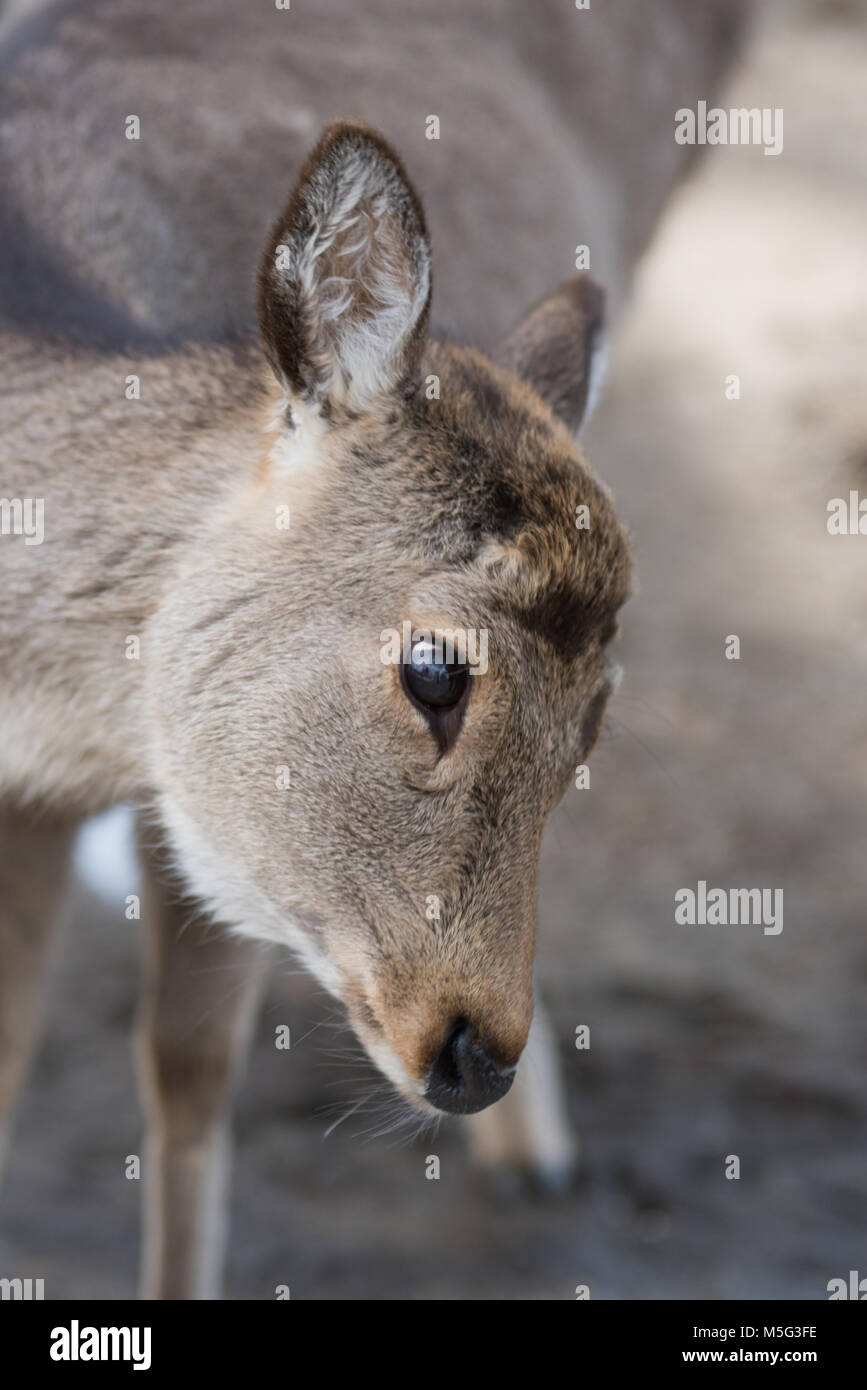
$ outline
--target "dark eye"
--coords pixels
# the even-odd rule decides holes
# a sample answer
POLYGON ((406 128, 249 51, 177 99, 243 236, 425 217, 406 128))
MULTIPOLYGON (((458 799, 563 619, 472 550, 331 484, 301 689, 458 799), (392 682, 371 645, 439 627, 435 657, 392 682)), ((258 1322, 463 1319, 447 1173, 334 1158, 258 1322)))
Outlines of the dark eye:
POLYGON ((433 643, 421 641, 413 645, 410 663, 405 663, 402 668, 405 687, 411 698, 426 711, 437 713, 445 713, 457 706, 466 691, 468 673, 466 665, 450 664, 437 659, 438 654, 433 643))

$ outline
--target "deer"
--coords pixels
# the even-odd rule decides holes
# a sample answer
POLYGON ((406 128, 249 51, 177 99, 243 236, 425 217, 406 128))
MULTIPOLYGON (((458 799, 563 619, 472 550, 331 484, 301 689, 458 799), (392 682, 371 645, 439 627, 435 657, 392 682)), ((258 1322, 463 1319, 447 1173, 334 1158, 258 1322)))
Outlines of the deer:
POLYGON ((82 819, 125 801, 137 807, 142 870, 143 987, 136 1046, 145 1122, 142 1297, 218 1298, 226 1239, 230 1109, 275 951, 291 951, 340 1005, 367 1055, 419 1123, 457 1115, 482 1166, 525 1165, 554 1183, 566 1180, 575 1160, 552 1034, 533 982, 540 844, 546 820, 597 741, 617 675, 611 649, 632 583, 631 539, 577 438, 598 390, 606 302, 622 304, 633 268, 692 153, 673 140, 673 111, 713 91, 736 51, 739 6, 669 0, 648 9, 441 3, 435 9, 376 0, 361 13, 339 0, 301 12, 190 0, 185 6, 72 2, 21 21, 0 50, 4 258, 0 279, 2 494, 11 520, 38 499, 42 535, 5 526, 0 549, 0 1117, 7 1117, 33 1052, 73 840, 82 819), (441 647, 444 632, 484 633, 484 664, 441 647), (409 630, 409 644, 388 655, 386 634, 409 630), (593 269, 574 269, 576 244, 589 246, 593 269))

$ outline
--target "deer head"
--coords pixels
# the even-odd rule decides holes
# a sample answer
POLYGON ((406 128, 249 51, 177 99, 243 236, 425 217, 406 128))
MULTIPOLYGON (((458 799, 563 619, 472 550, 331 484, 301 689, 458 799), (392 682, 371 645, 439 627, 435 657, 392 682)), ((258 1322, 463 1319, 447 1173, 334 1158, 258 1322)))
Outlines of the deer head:
POLYGON ((194 890, 240 930, 291 945, 340 1001, 371 1058, 418 1109, 474 1112, 507 1091, 530 1028, 539 847, 546 818, 597 739, 611 683, 607 651, 629 583, 629 548, 607 492, 589 473, 575 437, 588 404, 601 320, 601 293, 586 274, 568 281, 521 320, 496 358, 428 337, 432 258, 421 204, 396 154, 378 134, 355 124, 332 125, 313 151, 264 249, 258 281, 262 342, 274 376, 260 462, 203 530, 155 619, 156 675, 151 696, 163 810, 182 866, 194 890))

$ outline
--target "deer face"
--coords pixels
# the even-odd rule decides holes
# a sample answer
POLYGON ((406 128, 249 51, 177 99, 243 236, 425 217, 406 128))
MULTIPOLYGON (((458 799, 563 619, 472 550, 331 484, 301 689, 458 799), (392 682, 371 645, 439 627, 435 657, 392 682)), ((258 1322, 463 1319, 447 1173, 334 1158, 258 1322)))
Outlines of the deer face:
POLYGON ((157 634, 157 757, 165 816, 191 886, 226 920, 248 933, 290 944, 339 1000, 371 1057, 407 1099, 422 1110, 476 1111, 506 1093, 526 1039, 531 1018, 538 854, 544 821, 597 737, 611 683, 605 654, 629 580, 628 548, 607 494, 587 471, 573 438, 585 407, 600 294, 584 276, 568 283, 530 313, 503 347, 498 365, 472 350, 429 342, 430 253, 420 205, 395 155, 378 136, 358 126, 332 126, 312 155, 264 253, 260 275, 260 315, 265 349, 279 384, 277 417, 261 471, 245 482, 162 607, 157 634))

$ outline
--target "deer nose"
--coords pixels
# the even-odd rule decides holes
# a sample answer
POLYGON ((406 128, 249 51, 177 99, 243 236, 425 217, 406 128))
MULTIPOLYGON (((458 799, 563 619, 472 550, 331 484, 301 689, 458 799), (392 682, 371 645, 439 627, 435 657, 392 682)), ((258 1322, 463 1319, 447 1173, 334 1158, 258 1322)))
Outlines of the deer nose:
POLYGON ((502 1068, 476 1036, 470 1024, 459 1019, 452 1027, 440 1052, 430 1069, 425 1092, 426 1099, 442 1111, 463 1114, 478 1112, 498 1100, 509 1091, 515 1074, 516 1067, 502 1068))

